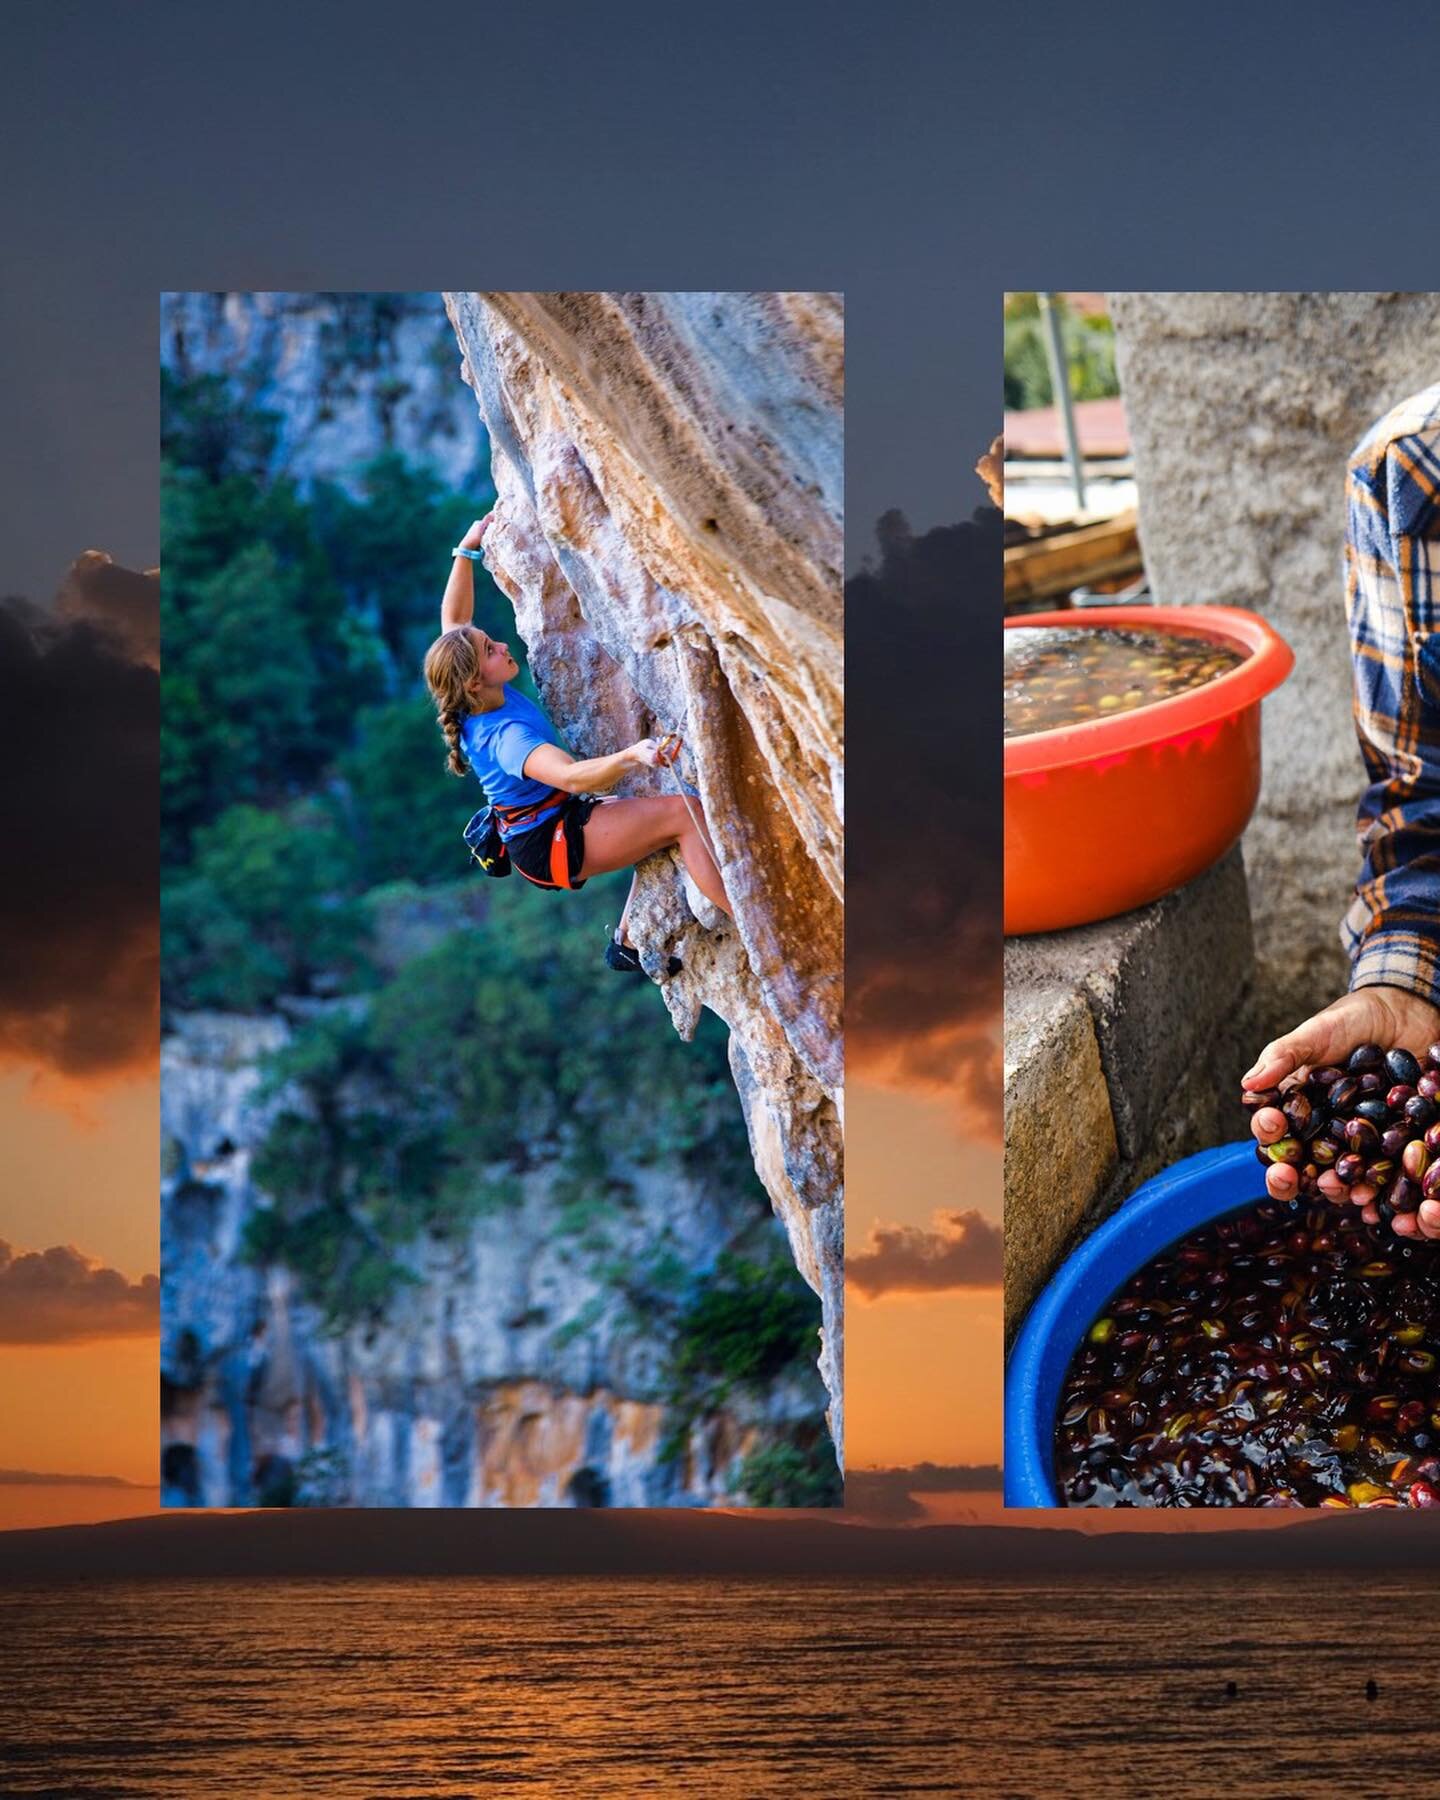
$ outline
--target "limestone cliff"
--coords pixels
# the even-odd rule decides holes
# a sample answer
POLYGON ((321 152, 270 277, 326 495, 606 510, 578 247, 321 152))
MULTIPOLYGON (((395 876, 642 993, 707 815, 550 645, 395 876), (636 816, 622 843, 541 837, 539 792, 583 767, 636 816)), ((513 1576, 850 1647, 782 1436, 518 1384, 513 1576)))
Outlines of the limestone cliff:
MULTIPOLYGON (((498 517, 486 540, 487 565, 510 599, 547 707, 577 755, 606 753, 641 736, 677 729, 736 915, 729 928, 661 857, 645 866, 633 930, 647 968, 657 972, 674 952, 685 968, 662 989, 677 1031, 688 1036, 703 1005, 731 1027, 731 1061, 759 1173, 788 1232, 798 1268, 823 1299, 822 1365, 838 1452, 841 1436, 843 1233, 841 1178, 842 1010, 842 334, 840 297, 826 294, 581 294, 451 293, 444 297, 491 442, 498 517)), ((664 787, 659 775, 634 782, 630 792, 664 787)))
POLYGON ((726 1250, 778 1232, 759 1204, 665 1164, 627 1169, 634 1201, 606 1223, 603 1248, 556 1227, 555 1170, 539 1159, 520 1177, 515 1203, 444 1238, 421 1235, 402 1252, 413 1281, 385 1310, 384 1320, 332 1330, 287 1267, 250 1261, 241 1242, 248 1222, 269 1203, 252 1179, 252 1160, 278 1111, 295 1100, 285 1089, 264 1097, 260 1064, 291 1037, 283 1015, 174 1014, 162 1045, 162 1463, 166 1503, 215 1506, 292 1503, 376 1506, 694 1505, 743 1501, 735 1476, 749 1453, 779 1442, 815 1445, 823 1392, 813 1371, 797 1364, 759 1392, 737 1383, 724 1402, 685 1419, 676 1453, 662 1455, 662 1439, 677 1427, 670 1386, 672 1352, 651 1291, 636 1299, 612 1269, 669 1254, 689 1278, 699 1277, 726 1250))

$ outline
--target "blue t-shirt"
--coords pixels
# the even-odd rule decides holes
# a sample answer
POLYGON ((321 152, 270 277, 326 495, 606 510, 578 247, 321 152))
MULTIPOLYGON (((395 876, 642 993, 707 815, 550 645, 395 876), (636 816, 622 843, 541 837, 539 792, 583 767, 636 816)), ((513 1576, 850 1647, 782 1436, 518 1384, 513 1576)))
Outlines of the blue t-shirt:
POLYGON ((541 745, 558 743, 558 736, 539 706, 514 688, 506 685, 502 705, 488 712, 469 715, 462 723, 460 736, 463 749, 490 802, 501 807, 520 807, 537 804, 553 790, 546 783, 525 777, 522 772, 526 759, 541 745))

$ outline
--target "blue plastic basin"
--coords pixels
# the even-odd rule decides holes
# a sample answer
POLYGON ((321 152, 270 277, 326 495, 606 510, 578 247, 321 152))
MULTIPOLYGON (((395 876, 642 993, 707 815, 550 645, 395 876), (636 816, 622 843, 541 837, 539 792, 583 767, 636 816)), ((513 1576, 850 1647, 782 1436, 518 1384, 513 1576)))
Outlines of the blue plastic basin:
POLYGON ((1264 1181, 1251 1138, 1185 1158, 1143 1185, 1069 1256, 1032 1308, 1017 1339, 1006 1374, 1004 1469, 1005 1504, 1017 1507, 1055 1507, 1061 1504, 1053 1474, 1053 1434, 1063 1381, 1076 1348, 1110 1296, 1161 1249, 1209 1221, 1264 1197, 1264 1181))

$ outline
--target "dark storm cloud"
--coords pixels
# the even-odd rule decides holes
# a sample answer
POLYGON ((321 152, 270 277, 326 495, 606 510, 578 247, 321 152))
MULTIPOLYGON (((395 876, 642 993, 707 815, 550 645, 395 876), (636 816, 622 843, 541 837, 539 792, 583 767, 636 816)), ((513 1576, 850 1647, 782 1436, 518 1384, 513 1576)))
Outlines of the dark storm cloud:
POLYGON ((56 1473, 11 1469, 0 1469, 0 1486, 68 1486, 112 1489, 116 1488, 143 1491, 158 1491, 152 1487, 113 1476, 67 1473, 56 1473))
POLYGON ((872 1520, 899 1523, 924 1518, 924 1509, 912 1496, 921 1493, 999 1492, 1003 1484, 999 1465, 941 1465, 922 1463, 913 1467, 870 1470, 847 1470, 845 1482, 845 1509, 872 1520))
POLYGON ((927 1293, 967 1288, 1000 1286, 1002 1279, 1002 1230, 973 1210, 936 1210, 931 1230, 908 1225, 876 1224, 860 1251, 846 1255, 846 1280, 869 1298, 898 1293, 927 1293))
MULTIPOLYGON (((37 1062, 75 1077, 109 1073, 151 1062, 157 1044, 159 688, 156 670, 134 660, 128 647, 155 641, 131 589, 123 637, 80 618, 61 619, 17 599, 0 600, 0 831, 7 871, 0 895, 0 1061, 37 1062)), ((151 604, 158 616, 158 582, 149 581, 151 604)))
POLYGON ((100 1266, 72 1246, 56 1246, 43 1251, 18 1253, 0 1239, 0 1344, 51 1345, 149 1335, 159 1328, 159 1281, 150 1274, 135 1283, 116 1270, 100 1266))
POLYGON ((158 669, 160 652, 159 598, 159 571, 134 571, 117 564, 106 553, 92 550, 84 552, 73 564, 61 588, 55 609, 60 619, 93 625, 111 638, 128 660, 158 669))
POLYGON ((914 1085, 948 1089, 999 1136, 998 1069, 992 1034, 1001 1011, 1001 654, 1002 520, 997 508, 981 507, 970 521, 914 535, 899 513, 887 513, 878 525, 879 562, 846 583, 847 735, 853 746, 847 831, 847 1052, 854 1069, 914 1085))

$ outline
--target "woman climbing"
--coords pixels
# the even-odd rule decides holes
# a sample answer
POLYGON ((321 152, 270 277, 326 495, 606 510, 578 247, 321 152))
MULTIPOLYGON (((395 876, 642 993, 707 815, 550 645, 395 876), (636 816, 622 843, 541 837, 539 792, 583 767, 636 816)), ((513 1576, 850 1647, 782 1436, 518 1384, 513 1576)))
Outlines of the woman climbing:
MULTIPOLYGON (((424 673, 450 753, 448 767, 457 776, 474 771, 498 817, 501 836, 513 866, 534 885, 554 889, 578 888, 591 877, 632 866, 655 852, 676 846, 698 890, 728 916, 730 907, 707 836, 680 795, 599 799, 633 768, 670 766, 679 745, 647 738, 610 755, 576 761, 555 739, 553 727, 535 702, 506 684, 520 671, 507 646, 473 625, 473 567, 493 514, 473 523, 460 541, 441 603, 441 635, 426 653, 424 673)), ((608 966, 624 973, 642 969, 627 930, 634 880, 619 923, 605 954, 608 966)))

